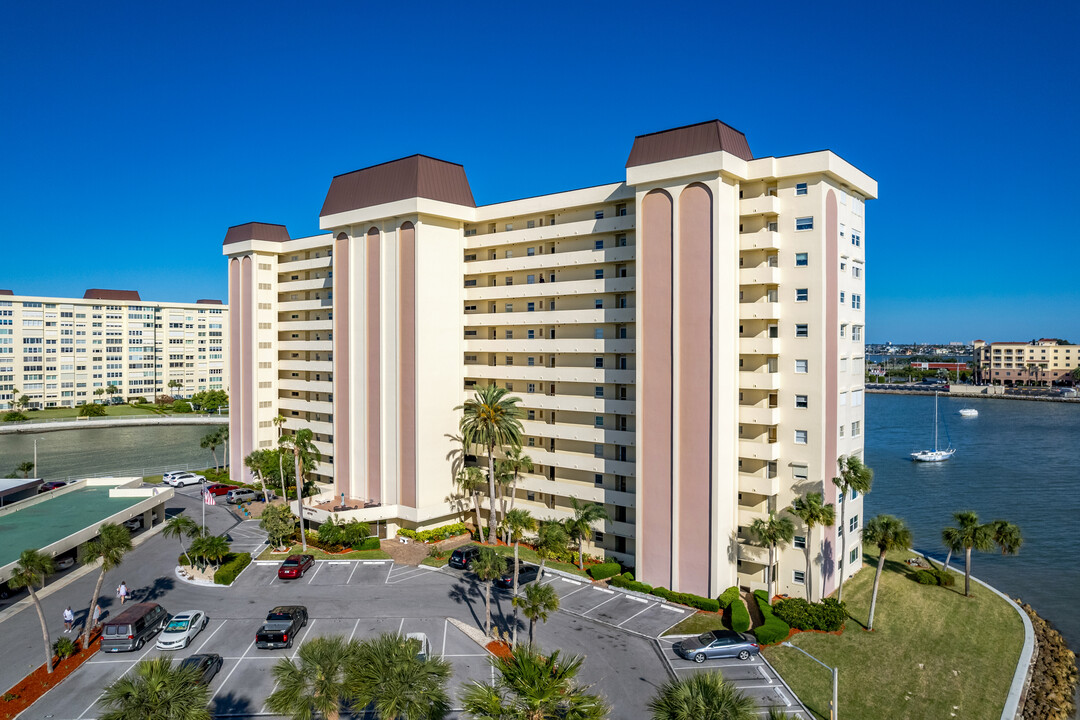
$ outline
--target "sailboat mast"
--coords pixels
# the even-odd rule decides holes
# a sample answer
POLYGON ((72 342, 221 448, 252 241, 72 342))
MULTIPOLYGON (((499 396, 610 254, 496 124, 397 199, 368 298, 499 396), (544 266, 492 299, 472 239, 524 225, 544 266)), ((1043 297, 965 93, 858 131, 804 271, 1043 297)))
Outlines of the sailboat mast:
POLYGON ((934 425, 934 433, 935 437, 934 444, 934 451, 936 452, 938 449, 938 394, 939 393, 935 392, 935 402, 934 425))

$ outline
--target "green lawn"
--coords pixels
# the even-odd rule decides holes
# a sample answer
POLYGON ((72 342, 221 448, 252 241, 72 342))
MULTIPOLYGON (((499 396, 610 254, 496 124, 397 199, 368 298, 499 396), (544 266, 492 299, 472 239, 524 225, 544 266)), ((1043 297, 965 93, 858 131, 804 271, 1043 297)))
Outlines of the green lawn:
MULTIPOLYGON (((390 555, 382 550, 354 551, 338 554, 330 554, 309 546, 306 553, 313 555, 315 559, 328 560, 351 560, 356 559, 363 560, 390 559, 390 555)), ((258 560, 282 560, 292 554, 299 554, 304 552, 300 544, 296 544, 289 550, 285 552, 274 552, 269 548, 259 555, 258 560)))
POLYGON ((683 620, 665 632, 664 635, 695 635, 712 630, 730 629, 723 622, 723 614, 700 611, 683 620))
POLYGON ((444 557, 438 558, 430 556, 421 561, 422 565, 438 568, 444 567, 448 564, 450 553, 446 553, 444 557))
MULTIPOLYGON (((795 635, 791 642, 839 671, 839 715, 856 718, 963 718, 999 718, 1019 657, 1024 637, 1021 619, 1011 604, 974 583, 972 599, 963 597, 963 577, 958 576, 955 588, 919 585, 910 578, 911 572, 903 562, 905 554, 896 554, 896 561, 887 561, 882 577, 873 633, 863 630, 868 613, 876 560, 876 548, 866 555, 875 566, 867 565, 845 585, 844 599, 851 616, 841 636, 807 632, 795 635)), ((830 673, 795 650, 776 646, 764 649, 765 655, 816 717, 827 718, 831 687, 830 673)))
MULTIPOLYGON (((170 414, 172 411, 163 411, 150 404, 136 406, 124 404, 125 405, 106 406, 106 417, 141 415, 170 414)), ((50 408, 32 411, 22 411, 29 420, 37 420, 67 418, 76 418, 80 408, 50 408)))

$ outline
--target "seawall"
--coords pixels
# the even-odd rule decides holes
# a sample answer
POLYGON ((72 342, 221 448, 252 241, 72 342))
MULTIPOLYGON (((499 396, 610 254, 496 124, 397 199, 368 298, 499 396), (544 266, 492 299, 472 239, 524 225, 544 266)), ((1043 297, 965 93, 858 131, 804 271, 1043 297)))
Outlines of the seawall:
POLYGON ((175 416, 148 416, 133 416, 45 421, 0 424, 0 434, 41 433, 64 430, 95 428, 148 426, 163 425, 220 425, 228 423, 228 415, 203 415, 183 417, 175 416))

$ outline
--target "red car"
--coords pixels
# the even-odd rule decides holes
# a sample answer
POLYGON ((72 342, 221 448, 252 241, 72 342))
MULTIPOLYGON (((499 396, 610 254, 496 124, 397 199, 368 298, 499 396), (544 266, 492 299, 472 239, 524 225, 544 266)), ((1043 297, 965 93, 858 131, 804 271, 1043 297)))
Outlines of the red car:
POLYGON ((239 489, 235 486, 218 483, 207 485, 206 490, 214 496, 219 496, 226 495, 230 490, 239 489))
POLYGON ((278 579, 296 579, 301 578, 306 571, 314 566, 315 561, 313 555, 292 555, 287 558, 278 569, 278 579))

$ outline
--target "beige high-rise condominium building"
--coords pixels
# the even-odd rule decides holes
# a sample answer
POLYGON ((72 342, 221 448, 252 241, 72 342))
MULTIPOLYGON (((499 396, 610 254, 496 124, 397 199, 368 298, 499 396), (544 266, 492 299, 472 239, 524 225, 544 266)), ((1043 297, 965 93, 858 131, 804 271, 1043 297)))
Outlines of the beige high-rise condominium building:
POLYGON ((89 289, 82 299, 15 295, 9 290, 0 290, 0 409, 10 408, 12 402, 28 396, 30 408, 70 407, 115 398, 128 401, 143 398, 151 402, 162 393, 184 398, 205 390, 228 390, 228 309, 219 300, 202 300, 192 303, 166 303, 141 300, 138 291, 89 289), (111 386, 117 389, 111 394, 100 392, 111 386))
MULTIPOLYGON (((225 239, 233 313, 232 467, 241 467, 245 453, 275 444, 274 416, 284 414, 286 432, 309 426, 323 455, 318 479, 371 506, 339 515, 427 528, 461 517, 452 479, 460 405, 479 386, 495 382, 522 399, 525 452, 536 466, 518 485, 516 503, 539 518, 567 518, 572 497, 604 504, 608 515, 585 550, 634 565, 638 579, 713 597, 733 583, 764 588, 768 552, 752 543, 748 528, 754 519, 784 510, 798 494, 820 490, 836 504, 837 459, 863 449, 864 201, 877 195, 875 181, 830 151, 754 159, 743 133, 715 121, 637 137, 631 148, 624 181, 476 207, 463 166, 418 155, 334 177, 319 217, 323 235, 291 239, 283 226, 254 223, 230 228, 225 239)), ((857 562, 862 500, 851 498, 847 509, 850 556, 838 558, 838 528, 814 529, 815 593, 835 587, 839 562, 857 562)), ((780 590, 802 594, 806 533, 802 530, 778 562, 780 590)), ((305 507, 306 515, 322 520, 327 514, 305 507)))

